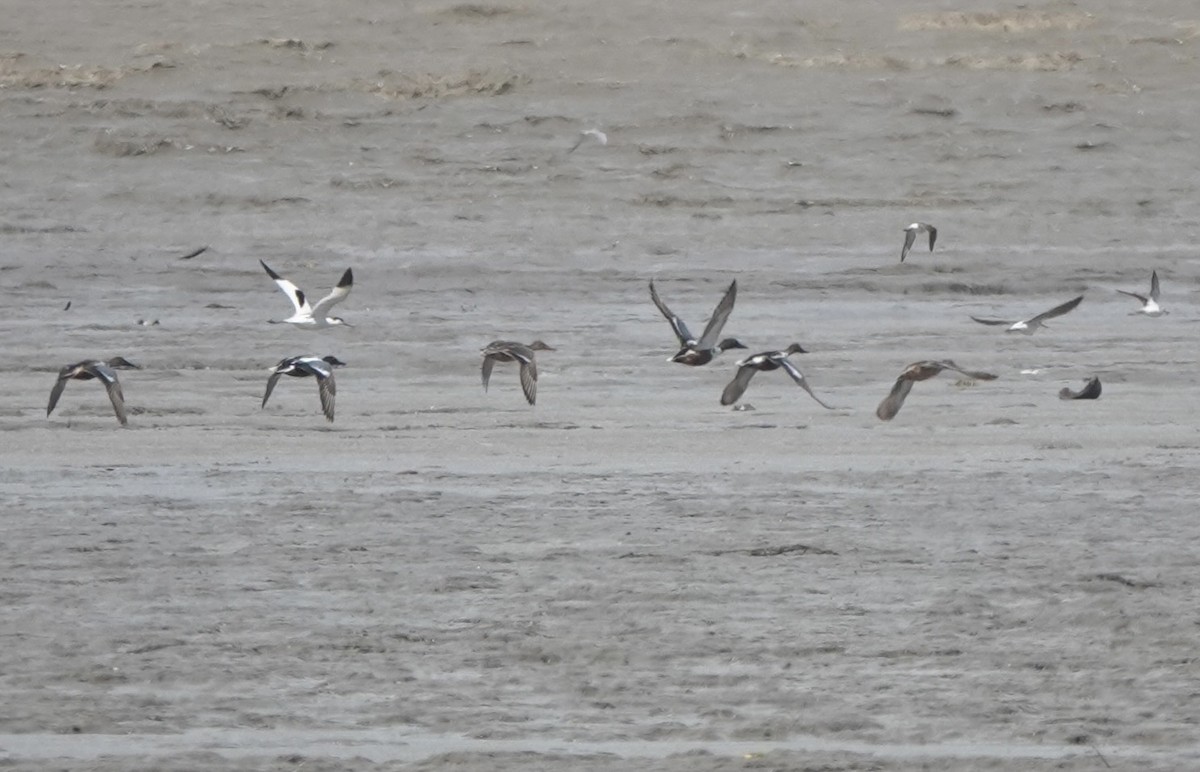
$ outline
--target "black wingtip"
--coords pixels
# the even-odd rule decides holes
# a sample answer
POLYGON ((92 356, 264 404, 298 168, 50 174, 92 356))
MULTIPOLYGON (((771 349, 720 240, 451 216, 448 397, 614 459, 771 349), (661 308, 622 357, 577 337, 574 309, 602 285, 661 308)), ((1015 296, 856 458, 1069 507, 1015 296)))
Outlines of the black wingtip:
POLYGON ((281 278, 278 274, 271 269, 261 258, 260 263, 265 270, 268 274, 273 280, 277 280, 281 278))
POLYGON ((347 269, 341 278, 337 286, 339 287, 349 287, 353 285, 353 278, 352 269, 347 269))

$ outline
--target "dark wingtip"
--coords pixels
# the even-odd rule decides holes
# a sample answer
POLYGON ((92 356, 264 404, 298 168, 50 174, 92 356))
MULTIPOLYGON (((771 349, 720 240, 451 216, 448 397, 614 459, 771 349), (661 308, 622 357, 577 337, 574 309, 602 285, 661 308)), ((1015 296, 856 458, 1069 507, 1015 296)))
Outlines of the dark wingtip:
POLYGON ((278 274, 271 269, 261 258, 260 263, 265 270, 272 279, 277 280, 281 278, 278 274))
POLYGON ((352 269, 347 268, 337 286, 340 287, 347 287, 353 285, 353 278, 352 269))

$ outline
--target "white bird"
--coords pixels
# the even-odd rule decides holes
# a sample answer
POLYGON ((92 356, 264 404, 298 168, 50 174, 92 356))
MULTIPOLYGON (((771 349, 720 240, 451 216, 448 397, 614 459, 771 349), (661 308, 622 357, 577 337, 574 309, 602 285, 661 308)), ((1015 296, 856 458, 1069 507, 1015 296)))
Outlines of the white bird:
POLYGON ((1142 302, 1143 307, 1137 311, 1131 313, 1130 315, 1143 314, 1152 317, 1157 317, 1169 313, 1159 305, 1160 289, 1156 270, 1152 272, 1150 292, 1148 297, 1137 293, 1120 290, 1116 290, 1121 294, 1127 295, 1133 297, 1142 302))
POLYGON ((900 263, 904 261, 915 241, 918 234, 924 232, 928 233, 929 249, 932 253, 937 236, 937 229, 930 224, 918 222, 914 222, 904 229, 906 236, 900 259, 900 263))
POLYGON ((275 272, 260 259, 260 264, 294 305, 294 313, 291 317, 281 320, 270 320, 270 323, 286 323, 309 328, 322 328, 339 325, 352 326, 339 317, 325 316, 329 310, 348 296, 353 284, 352 269, 347 269, 333 290, 314 306, 310 306, 305 293, 293 283, 275 272))
POLYGON ((334 367, 344 366, 346 364, 332 355, 319 358, 315 356, 296 356, 283 359, 274 367, 270 369, 271 373, 261 405, 264 408, 280 376, 304 377, 315 376, 318 382, 319 394, 323 412, 329 423, 334 421, 334 402, 336 394, 336 385, 333 372, 334 367))
POLYGON ((580 147, 582 143, 590 137, 594 139, 601 146, 606 146, 608 139, 606 134, 598 129, 592 128, 580 132, 578 139, 566 153, 570 154, 580 147))
POLYGON ((979 323, 989 325, 1007 325, 1006 332, 1019 332, 1031 336, 1038 328, 1046 326, 1043 321, 1066 314, 1078 306, 1084 298, 1082 295, 1035 316, 1025 320, 1014 321, 1010 320, 988 319, 971 316, 970 318, 979 323))

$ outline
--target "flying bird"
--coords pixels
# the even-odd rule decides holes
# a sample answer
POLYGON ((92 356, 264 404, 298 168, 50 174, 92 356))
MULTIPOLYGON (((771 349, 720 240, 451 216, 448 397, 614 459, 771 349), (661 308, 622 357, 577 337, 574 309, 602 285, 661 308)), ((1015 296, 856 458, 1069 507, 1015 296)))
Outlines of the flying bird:
POLYGON ((606 146, 608 139, 606 134, 598 129, 592 128, 580 132, 576 141, 566 153, 571 154, 581 146, 588 138, 592 138, 601 146, 606 146))
POLYGON ((1076 308, 1083 301, 1082 295, 1028 319, 1018 321, 983 318, 972 316, 970 318, 982 324, 995 326, 1000 325, 1007 326, 1006 332, 1019 332, 1026 335, 1032 335, 1039 327, 1045 327, 1044 321, 1053 318, 1066 314, 1076 308))
POLYGON ((901 264, 905 259, 914 244, 918 234, 923 232, 928 234, 929 251, 932 253, 937 236, 937 229, 933 226, 926 223, 916 222, 911 224, 904 229, 905 234, 905 240, 900 259, 901 264))
POLYGON ((556 350, 540 340, 536 340, 527 346, 518 342, 497 340, 489 344, 481 350, 483 357, 481 374, 483 387, 487 390, 494 363, 516 361, 520 363, 519 377, 523 392, 529 404, 533 406, 536 402, 536 395, 538 374, 535 356, 535 351, 552 351, 556 350))
POLYGON ((927 380, 946 370, 952 370, 974 380, 995 380, 998 376, 986 372, 965 370, 958 366, 951 360, 928 360, 910 364, 899 376, 887 397, 881 402, 876 411, 879 420, 888 421, 895 417, 904 403, 915 382, 927 380))
POLYGON ((782 369, 819 404, 827 409, 835 409, 818 398, 810 388, 804 376, 787 358, 793 353, 808 353, 797 343, 792 343, 784 351, 771 351, 759 353, 736 362, 738 369, 733 379, 724 389, 720 401, 722 405, 731 405, 743 395, 756 372, 782 369))
POLYGON ((1101 383, 1098 376, 1094 376, 1085 380, 1085 384, 1080 390, 1076 391, 1066 387, 1060 390, 1059 397, 1062 400, 1094 400, 1100 397, 1102 390, 1101 383))
POLYGON ((308 328, 322 328, 339 325, 352 326, 339 317, 327 317, 327 312, 335 305, 347 297, 353 285, 352 269, 347 269, 333 290, 314 306, 310 306, 306 294, 293 283, 275 272, 260 259, 260 264, 294 305, 294 313, 291 317, 281 320, 271 320, 271 323, 286 323, 308 328))
POLYGON ((66 366, 61 369, 50 394, 47 410, 47 418, 51 414, 58 402, 69 380, 87 380, 98 379, 104 384, 119 423, 123 426, 127 425, 127 420, 123 394, 115 369, 140 369, 140 367, 121 357, 115 357, 106 361, 98 360, 87 360, 66 366))
POLYGON ((1156 270, 1152 271, 1150 291, 1148 297, 1137 293, 1121 290, 1117 290, 1118 293, 1133 297, 1140 301, 1143 305, 1141 309, 1130 314, 1131 315, 1142 314, 1152 317, 1157 317, 1169 313, 1159 305, 1160 288, 1156 270))
POLYGON ((716 354, 731 348, 748 348, 735 338, 725 338, 718 343, 717 340, 732 311, 736 299, 737 285, 736 279, 732 282, 711 316, 700 338, 696 339, 691 333, 684 322, 667 307, 660 298, 651 279, 650 284, 651 298, 664 317, 669 321, 682 349, 667 360, 693 366, 704 365, 712 360, 716 354))
POLYGON ((315 377, 317 380, 320 400, 323 412, 329 423, 334 421, 336 386, 334 375, 334 367, 345 366, 345 363, 332 356, 318 357, 310 355, 287 357, 270 370, 272 374, 268 380, 261 407, 265 408, 266 404, 280 377, 286 375, 293 377, 315 377))

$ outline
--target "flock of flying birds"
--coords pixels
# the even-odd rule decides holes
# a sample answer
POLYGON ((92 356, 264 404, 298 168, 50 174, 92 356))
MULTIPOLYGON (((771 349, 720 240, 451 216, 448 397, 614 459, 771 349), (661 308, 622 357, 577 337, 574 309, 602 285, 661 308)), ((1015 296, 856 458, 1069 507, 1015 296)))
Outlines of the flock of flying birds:
MULTIPOLYGON (((731 283, 697 339, 684 322, 662 301, 651 279, 649 286, 651 300, 671 325, 681 349, 667 361, 693 366, 706 365, 725 350, 747 347, 735 338, 720 335, 733 310, 737 291, 736 279, 731 283)), ((312 329, 353 325, 327 313, 348 296, 354 283, 352 269, 347 269, 330 293, 311 305, 305 292, 260 260, 262 267, 294 306, 290 318, 270 321, 312 329)), ((745 393, 755 373, 781 369, 823 408, 835 409, 815 395, 801 371, 789 360, 790 355, 808 352, 797 342, 782 350, 760 352, 737 361, 735 375, 722 392, 720 404, 734 405, 745 393)), ((127 417, 117 369, 141 369, 121 356, 105 360, 87 360, 62 367, 52 388, 47 409, 49 418, 70 380, 98 380, 103 382, 119 423, 127 426, 127 417)), ((261 404, 264 408, 281 376, 316 378, 323 413, 328 421, 333 422, 336 391, 334 368, 346 365, 334 356, 299 355, 285 358, 271 369, 261 404)), ((538 339, 529 345, 497 339, 482 349, 482 384, 486 392, 495 363, 518 362, 520 385, 530 406, 536 403, 538 374, 535 352, 556 350, 538 339)), ((920 361, 907 365, 875 412, 885 422, 896 416, 914 385, 950 369, 972 380, 996 380, 995 374, 964 369, 949 359, 920 361)), ((1032 335, 1050 319, 1072 312, 1084 300, 1081 295, 1029 318, 1017 320, 969 317, 980 324, 1005 327, 1006 331, 1032 335)), ((1140 301, 1143 306, 1135 313, 1155 317, 1169 313, 1160 305, 1160 282, 1154 270, 1148 295, 1117 290, 1140 301)), ((933 250, 938 230, 930 224, 917 222, 906 227, 900 261, 904 262, 920 233, 928 234, 929 251, 933 250)), ((1101 393, 1100 379, 1092 377, 1078 392, 1065 388, 1058 395, 1063 399, 1096 399, 1101 393)))

